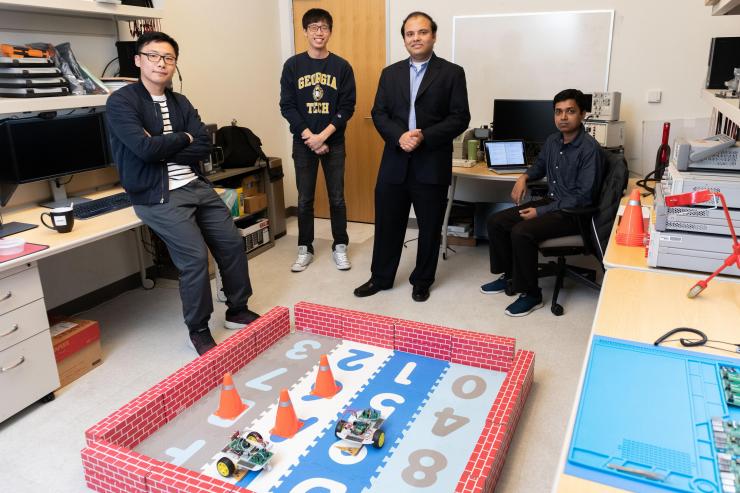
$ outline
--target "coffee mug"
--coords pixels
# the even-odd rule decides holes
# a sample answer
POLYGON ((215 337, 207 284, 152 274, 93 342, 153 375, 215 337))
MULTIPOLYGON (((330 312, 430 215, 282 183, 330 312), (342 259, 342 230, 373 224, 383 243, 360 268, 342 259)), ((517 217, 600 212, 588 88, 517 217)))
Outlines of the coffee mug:
POLYGON ((48 212, 42 213, 40 217, 42 224, 48 228, 53 229, 61 233, 67 233, 71 231, 74 223, 73 207, 62 207, 60 208, 55 208, 48 212), (48 216, 51 223, 51 225, 46 223, 44 216, 48 216))

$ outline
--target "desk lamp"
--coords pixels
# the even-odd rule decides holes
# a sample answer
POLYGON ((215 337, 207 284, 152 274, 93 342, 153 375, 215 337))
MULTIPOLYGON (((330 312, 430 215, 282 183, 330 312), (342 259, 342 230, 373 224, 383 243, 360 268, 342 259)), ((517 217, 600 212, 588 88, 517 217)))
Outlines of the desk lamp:
POLYGON ((693 298, 699 295, 703 290, 707 288, 709 282, 723 270, 735 264, 740 269, 740 248, 725 199, 722 193, 705 189, 692 192, 667 196, 665 198, 665 203, 667 207, 687 206, 706 202, 714 199, 716 205, 716 198, 719 198, 728 224, 731 236, 733 241, 732 252, 725 260, 722 265, 718 268, 708 277, 704 280, 700 280, 691 288, 687 294, 688 298, 693 298))

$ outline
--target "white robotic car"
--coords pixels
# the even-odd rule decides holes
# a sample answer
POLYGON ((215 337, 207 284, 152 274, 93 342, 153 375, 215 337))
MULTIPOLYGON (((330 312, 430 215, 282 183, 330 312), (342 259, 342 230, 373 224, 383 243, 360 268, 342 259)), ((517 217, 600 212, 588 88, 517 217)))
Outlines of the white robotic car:
POLYGON ((335 434, 337 438, 361 445, 359 446, 372 444, 375 448, 382 448, 385 441, 385 433, 380 429, 385 420, 377 410, 370 408, 351 412, 349 416, 346 420, 340 419, 335 428, 335 434))
POLYGON ((264 440, 258 432, 248 429, 241 433, 237 430, 230 438, 230 442, 222 449, 221 454, 216 464, 217 472, 224 477, 229 477, 238 472, 240 468, 251 471, 270 470, 270 462, 274 454, 269 450, 273 447, 268 441, 264 440))

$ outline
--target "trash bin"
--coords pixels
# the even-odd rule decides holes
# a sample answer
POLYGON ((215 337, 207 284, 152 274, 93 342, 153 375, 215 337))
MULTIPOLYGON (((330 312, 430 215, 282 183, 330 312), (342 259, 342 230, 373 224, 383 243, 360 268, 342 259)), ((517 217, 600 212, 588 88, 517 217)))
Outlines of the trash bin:
POLYGON ((269 157, 269 181, 270 193, 268 193, 269 200, 268 207, 270 223, 270 228, 275 239, 279 238, 286 234, 285 205, 283 182, 284 175, 282 165, 282 159, 274 157, 269 157))

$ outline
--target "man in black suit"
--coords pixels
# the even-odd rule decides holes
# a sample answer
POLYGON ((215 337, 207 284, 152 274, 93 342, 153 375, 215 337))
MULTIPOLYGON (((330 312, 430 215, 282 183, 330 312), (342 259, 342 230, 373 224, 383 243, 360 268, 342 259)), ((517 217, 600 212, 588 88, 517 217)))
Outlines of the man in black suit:
POLYGON ((381 75, 372 113, 373 121, 385 144, 375 190, 375 237, 370 280, 353 291, 356 296, 364 297, 392 287, 400 260, 410 209, 413 203, 419 229, 416 265, 410 277, 413 300, 421 302, 428 300, 430 287, 434 281, 440 244, 440 238, 448 187, 451 181, 452 140, 467 128, 470 118, 464 69, 433 54, 437 25, 427 13, 413 12, 403 21, 401 33, 410 57, 385 68, 381 75))

